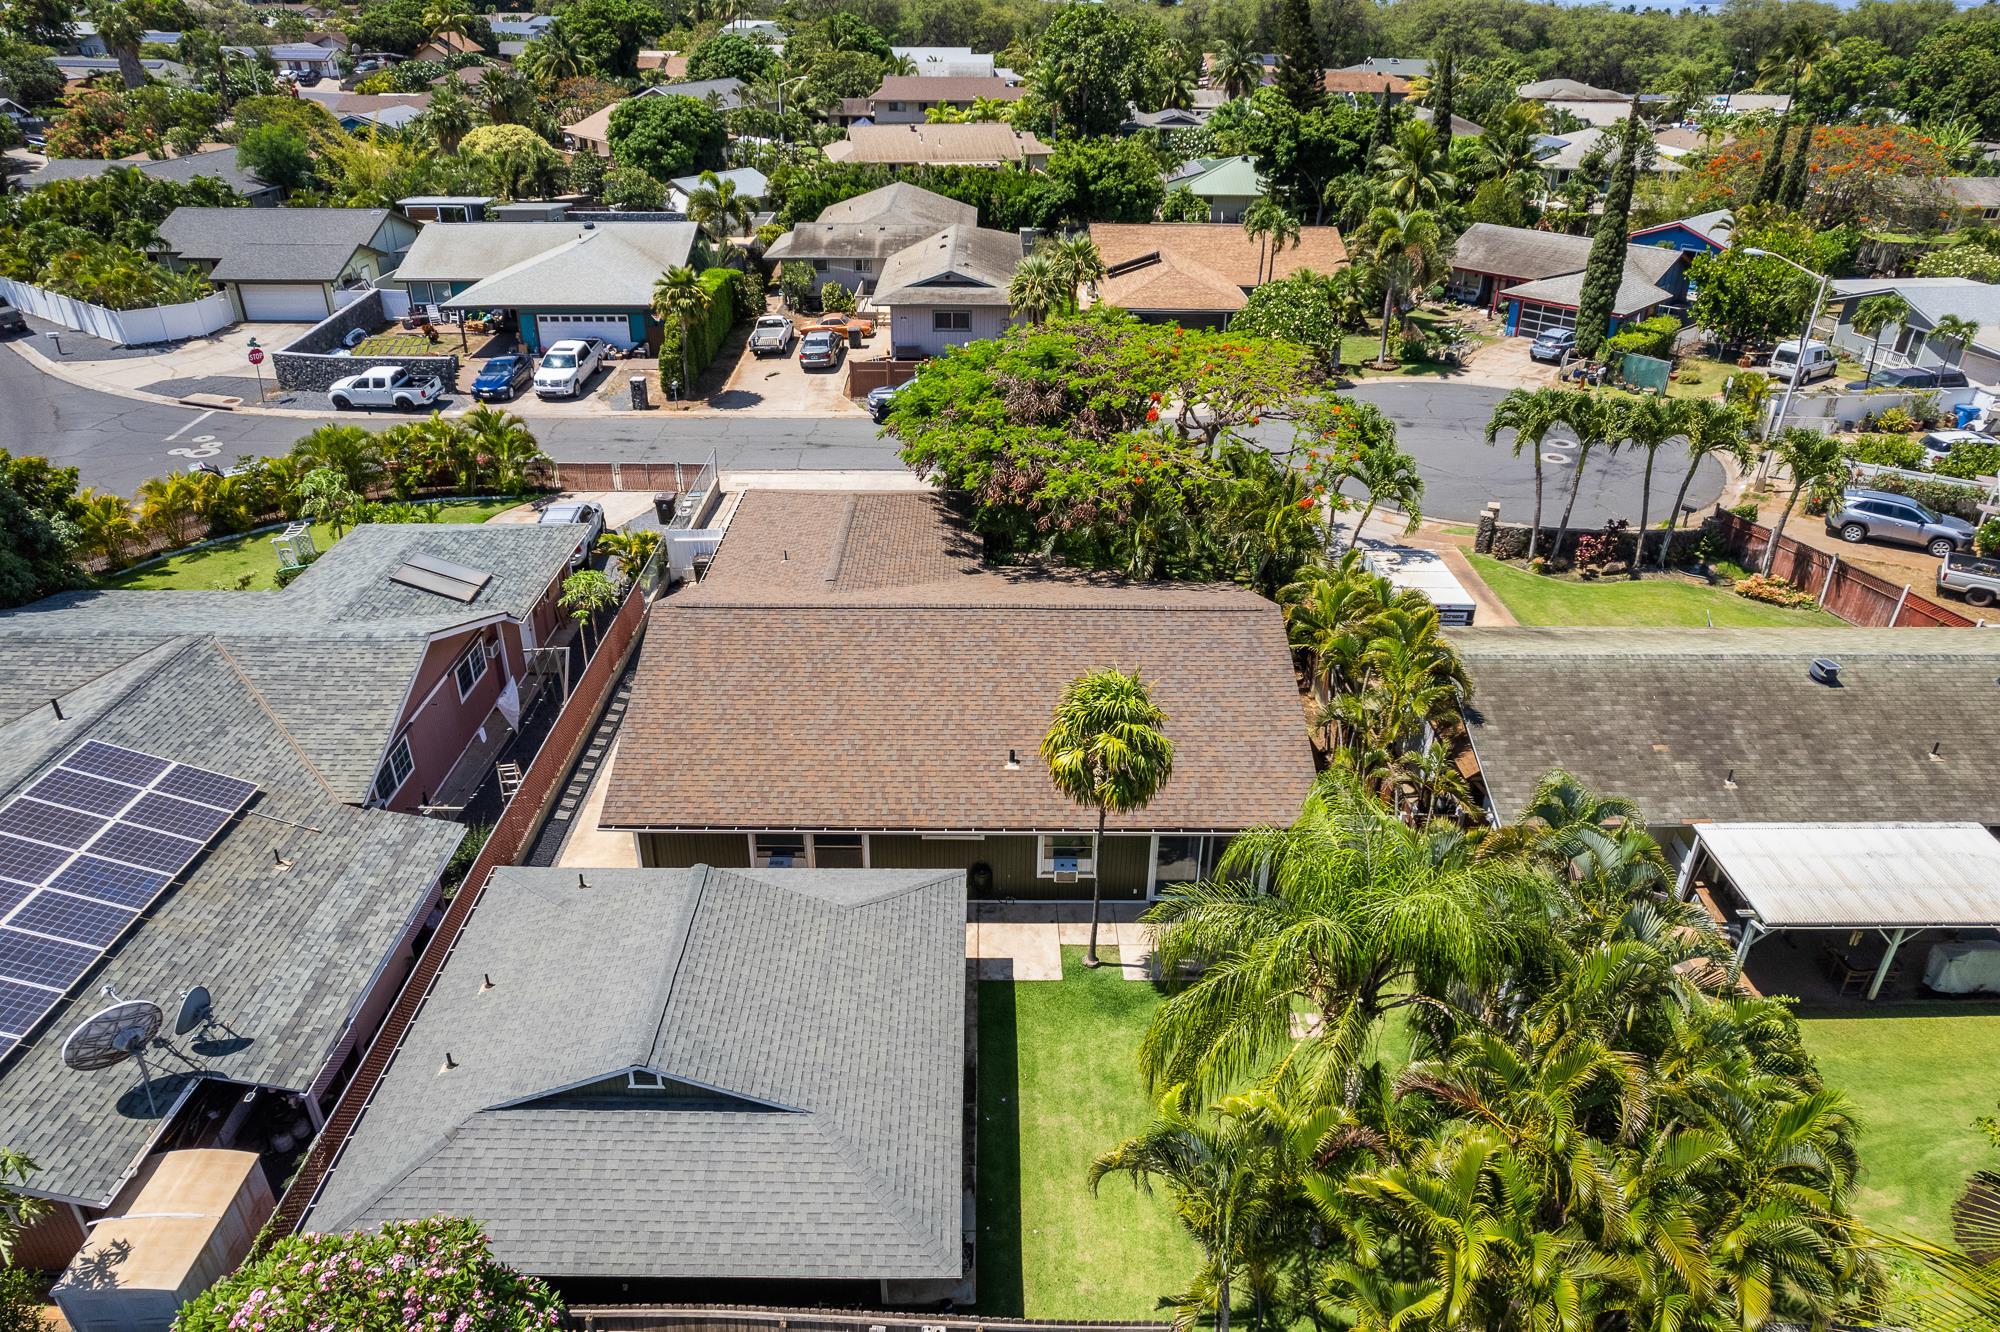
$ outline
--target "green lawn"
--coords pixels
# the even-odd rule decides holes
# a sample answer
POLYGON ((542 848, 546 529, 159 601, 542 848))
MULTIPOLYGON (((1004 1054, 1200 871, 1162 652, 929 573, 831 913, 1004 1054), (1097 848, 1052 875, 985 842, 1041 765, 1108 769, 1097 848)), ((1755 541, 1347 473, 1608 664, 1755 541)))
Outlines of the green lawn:
POLYGON ((1467 555, 1477 573, 1521 624, 1540 626, 1703 626, 1711 622, 1717 627, 1840 626, 1842 621, 1822 611, 1789 609, 1743 599, 1726 588, 1655 576, 1635 582, 1618 577, 1585 583, 1549 577, 1478 554, 1467 555))
POLYGON ((1193 1272, 1194 1250, 1171 1216, 1164 1195, 1139 1193, 1123 1179, 1107 1179, 1095 1198, 1085 1182, 1092 1157, 1144 1126, 1150 1109, 1135 1069, 1139 1039, 1160 998, 1151 986, 1124 978, 1115 966, 1092 972, 1082 965, 1080 948, 1064 948, 1064 982, 981 982, 979 988, 978 1313, 999 1317, 1118 1319, 1151 1318, 1159 1295, 1179 1289, 1193 1272))
POLYGON ((2000 1009, 1952 1005, 1896 1008, 1894 1015, 1801 1019, 1804 1039, 1829 1084, 1846 1092, 1859 1106, 1864 1126, 1859 1148, 1864 1171, 1855 1209, 1865 1221, 1942 1240, 1950 1238, 1950 1207, 1974 1170, 2000 1168, 2000 1156, 1973 1122, 1976 1116, 1994 1114, 2000 1102, 2000 1009))
POLYGON ((386 356, 416 356, 440 354, 442 343, 434 343, 419 332, 394 330, 369 336, 351 350, 354 357, 386 356))
MULTIPOLYGON (((276 588, 277 558, 272 539, 279 533, 267 531, 188 551, 108 579, 104 585, 114 589, 245 590, 268 590, 276 588)), ((436 506, 441 523, 479 523, 519 503, 513 499, 443 504, 436 506)), ((337 539, 329 525, 317 525, 313 532, 315 544, 323 553, 337 539)))
MULTIPOLYGON (((1365 332, 1346 335, 1341 342, 1341 363, 1356 375, 1428 375, 1446 373, 1448 368, 1438 362, 1423 360, 1398 365, 1391 370, 1374 370, 1371 365, 1381 351, 1380 324, 1376 321, 1373 334, 1365 332)), ((1410 323, 1428 332, 1445 323, 1455 322, 1460 316, 1448 311, 1417 309, 1408 316, 1410 323)), ((1467 352, 1493 339, 1474 332, 1464 348, 1467 352)), ((1401 339, 1393 336, 1390 341, 1389 354, 1392 360, 1400 360, 1401 339)))

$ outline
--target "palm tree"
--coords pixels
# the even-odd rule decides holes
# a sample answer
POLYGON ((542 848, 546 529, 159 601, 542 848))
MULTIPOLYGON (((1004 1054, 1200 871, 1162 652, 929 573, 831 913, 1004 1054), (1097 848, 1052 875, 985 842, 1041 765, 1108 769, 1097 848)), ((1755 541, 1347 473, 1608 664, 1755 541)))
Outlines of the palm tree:
POLYGON ((1246 235, 1259 243, 1257 281, 1261 283, 1274 276, 1276 256, 1288 242, 1296 246, 1302 233, 1299 218, 1266 194, 1252 202, 1244 212, 1243 224, 1246 235))
POLYGON ((704 171, 697 186, 688 196, 688 217, 704 227, 718 247, 730 236, 741 234, 748 230, 753 214, 748 200, 738 197, 736 181, 722 178, 712 171, 704 171))
POLYGON ((143 86, 149 79, 140 58, 139 49, 145 32, 150 26, 147 15, 134 0, 99 0, 86 6, 85 11, 97 28, 99 38, 118 63, 121 80, 128 91, 143 86))
POLYGON ((482 404, 466 413, 459 424, 475 456, 475 468, 484 469, 496 490, 503 494, 519 494, 527 488, 529 470, 538 464, 547 462, 547 457, 521 416, 482 404))
POLYGON ((472 23, 474 16, 469 6, 462 0, 433 0, 425 8, 420 21, 428 35, 434 39, 450 35, 464 36, 472 23))
POLYGON ((1384 290, 1383 321, 1378 364, 1387 365, 1390 324, 1399 295, 1426 285, 1436 277, 1442 261, 1441 253, 1442 235, 1436 215, 1424 209, 1407 210, 1377 207, 1368 219, 1365 232, 1365 247, 1384 290))
POLYGON ((569 613, 579 626, 579 635, 584 638, 588 652, 588 627, 599 612, 618 603, 620 595, 617 587, 603 572, 586 568, 569 575, 563 582, 558 604, 569 613))
POLYGON ((1496 405, 1485 431, 1486 443, 1494 445, 1499 430, 1506 429, 1514 433, 1513 455, 1518 458, 1525 449, 1534 463, 1534 504, 1527 555, 1530 560, 1535 558, 1542 526, 1544 487, 1542 445, 1550 431, 1563 423, 1567 396, 1561 389, 1545 388, 1536 390, 1516 389, 1508 391, 1496 405))
POLYGON ((1140 675, 1106 667, 1080 676, 1065 688, 1055 707, 1051 727, 1041 743, 1041 754, 1058 791, 1076 803, 1096 808, 1097 828, 1093 849, 1093 892, 1087 966, 1098 966, 1097 942, 1104 863, 1104 830, 1109 812, 1130 813, 1146 806, 1172 774, 1174 746, 1163 730, 1168 718, 1154 703, 1140 675))
POLYGON ((1642 494, 1635 548, 1629 571, 1631 577, 1637 578, 1644 561, 1644 547, 1649 528, 1652 479, 1657 453, 1668 441, 1681 433, 1684 401, 1658 396, 1646 396, 1632 404, 1626 411, 1623 427, 1626 440, 1633 447, 1644 451, 1645 459, 1642 480, 1642 494))
POLYGON ((1085 231, 1050 241, 1042 248, 1070 293, 1065 307, 1071 311, 1080 310, 1082 294, 1086 289, 1095 300, 1098 284, 1106 275, 1106 267, 1095 241, 1085 231))
POLYGON ((1402 125, 1391 142, 1379 149, 1372 165, 1382 177, 1391 203, 1400 209, 1438 209, 1457 186, 1435 125, 1412 119, 1402 125))
POLYGON ((140 534, 133 519, 131 505, 124 497, 87 486, 78 496, 79 508, 76 519, 81 553, 103 561, 107 567, 115 567, 122 562, 125 551, 140 534))
POLYGON ((421 125, 442 154, 448 156, 455 155, 462 140, 475 126, 473 108, 469 100, 461 93, 459 83, 454 79, 445 82, 433 90, 429 104, 420 117, 421 125))
POLYGON ((663 318, 672 317, 678 322, 683 373, 682 386, 691 394, 693 390, 690 345, 692 320, 707 314, 711 297, 692 266, 682 265, 667 272, 656 282, 653 294, 653 309, 663 318))
POLYGON ((1218 43, 1209 63, 1208 77, 1211 86, 1218 87, 1232 100, 1248 96, 1262 84, 1264 71, 1261 57, 1247 42, 1236 37, 1225 37, 1218 43))
POLYGON ((599 552, 610 556, 617 561, 621 578, 628 584, 635 581, 662 541, 662 532, 656 528, 632 528, 608 532, 599 539, 596 548, 599 552))
POLYGON ((139 526, 159 535, 172 547, 184 546, 193 536, 194 526, 199 518, 201 496, 196 481, 188 473, 171 473, 165 476, 150 478, 138 488, 139 526))
POLYGON ((1384 444, 1362 446, 1352 461, 1344 465, 1343 471, 1361 484, 1367 493, 1367 500, 1357 520, 1349 543, 1350 549, 1358 542, 1363 527, 1378 505, 1385 499, 1406 515, 1405 532, 1414 532, 1420 522, 1424 483, 1415 460, 1391 441, 1384 444))
POLYGON ((1801 495, 1816 484, 1841 474, 1846 467, 1840 443, 1819 431, 1789 426, 1773 443, 1772 451, 1789 472, 1792 484, 1785 504, 1774 527, 1761 560, 1760 572, 1767 576, 1771 574, 1785 526, 1801 495))
POLYGON ((1105 1175, 1126 1174, 1148 1192, 1156 1176, 1167 1188, 1176 1218, 1201 1250, 1202 1266, 1187 1290, 1170 1300, 1178 1309, 1173 1325, 1182 1332, 1195 1327, 1203 1313, 1213 1314, 1214 1332, 1229 1332, 1233 1282, 1256 1264, 1271 1211, 1272 1167, 1268 1147, 1245 1116, 1227 1102, 1208 1118, 1188 1110, 1184 1089, 1176 1087, 1164 1094, 1147 1128, 1094 1159, 1087 1176, 1094 1194, 1105 1175))
POLYGON ((1879 345, 1879 336, 1886 327, 1902 324, 1911 311, 1907 301, 1898 294, 1891 292, 1868 297, 1857 303, 1850 321, 1855 331, 1871 339, 1864 378, 1872 376, 1879 345))
POLYGON ((1026 317, 1031 324, 1040 326, 1052 312, 1062 309, 1071 289, 1053 259, 1043 254, 1032 254, 1022 259, 1009 282, 1007 292, 1009 307, 1015 317, 1026 317))
POLYGON ((1833 52, 1832 43, 1820 25, 1808 19, 1799 19, 1787 26, 1778 38, 1767 50, 1758 65, 1756 86, 1763 89, 1785 86, 1788 94, 1786 114, 1793 109, 1802 86, 1814 73, 1819 63, 1833 52))
POLYGON ((517 68, 541 85, 552 88, 564 80, 576 77, 585 72, 587 63, 570 29, 559 16, 541 35, 528 43, 515 63, 517 68))
POLYGON ((1687 444, 1687 468, 1669 515, 1668 532, 1661 546, 1658 567, 1664 571, 1671 554, 1672 540, 1685 507, 1685 497, 1703 460, 1713 455, 1727 453, 1747 465, 1750 451, 1749 419, 1741 408, 1716 399, 1684 399, 1681 420, 1681 432, 1687 444))
POLYGON ((329 468, 339 473, 350 489, 365 495, 383 473, 378 439, 363 427, 328 423, 314 429, 294 444, 291 453, 310 468, 329 468))
POLYGON ((1962 362, 1963 351, 1980 331, 1981 325, 1976 321, 1954 314, 1947 314, 1937 320, 1929 336, 1949 347, 1957 347, 1958 357, 1962 362))
POLYGON ((1593 451, 1600 447, 1609 453, 1616 453, 1624 437, 1624 409, 1622 404, 1608 397, 1585 391, 1566 391, 1562 420, 1576 439, 1577 447, 1568 493, 1551 552, 1550 560, 1560 560, 1583 473, 1593 451))

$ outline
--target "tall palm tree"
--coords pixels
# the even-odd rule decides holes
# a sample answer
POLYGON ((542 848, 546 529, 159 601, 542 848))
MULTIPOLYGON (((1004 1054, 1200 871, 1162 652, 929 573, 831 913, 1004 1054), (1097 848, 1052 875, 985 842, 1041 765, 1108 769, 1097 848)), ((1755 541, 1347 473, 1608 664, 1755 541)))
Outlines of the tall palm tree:
POLYGON ((1364 236, 1366 251, 1384 290, 1381 341, 1378 363, 1387 365, 1390 324, 1399 296, 1432 282, 1443 265, 1441 229, 1436 215, 1424 209, 1409 210, 1377 207, 1368 219, 1364 236))
POLYGON ((1955 314, 1947 314, 1937 320, 1929 336, 1949 347, 1956 347, 1961 363, 1964 351, 1974 337, 1978 335, 1981 326, 1978 322, 1955 314))
POLYGON ((1681 418, 1681 432, 1687 444, 1686 471, 1669 515, 1667 534, 1661 545, 1658 567, 1664 571, 1670 558, 1673 538, 1685 506, 1685 497, 1703 460, 1713 455, 1728 454, 1747 466, 1751 450, 1748 415, 1738 406, 1715 399, 1684 399, 1681 418))
POLYGON ((434 39, 447 36, 464 36, 473 23, 474 15, 465 0, 432 0, 425 8, 420 21, 428 35, 434 39))
POLYGON ((1372 165, 1383 180, 1392 206, 1403 209, 1438 209, 1457 185, 1436 126, 1412 119, 1399 127, 1392 141, 1379 149, 1372 165))
POLYGON ((742 234, 748 230, 753 214, 749 201, 739 197, 735 180, 721 178, 715 171, 703 171, 698 186, 688 195, 688 217, 703 227, 717 246, 723 245, 730 236, 742 234))
POLYGON ((1813 20, 1799 19, 1788 25, 1764 54, 1757 67, 1757 87, 1766 89, 1784 86, 1788 94, 1786 114, 1793 109, 1803 84, 1811 78, 1821 62, 1832 53, 1833 47, 1824 29, 1813 20))
POLYGON ((559 17, 538 37, 527 43, 516 63, 517 68, 541 85, 551 88, 563 81, 583 74, 589 65, 572 31, 559 17))
POLYGON ((1649 531, 1651 491, 1654 467, 1659 449, 1681 433, 1684 414, 1683 401, 1659 395, 1643 397, 1626 409, 1623 427, 1628 445, 1644 451, 1641 504, 1634 555, 1630 565, 1630 577, 1637 578, 1644 561, 1646 539, 1649 531))
POLYGON ((680 350, 683 369, 682 382, 684 390, 691 394, 693 390, 690 346, 692 320, 707 314, 711 297, 692 266, 682 265, 669 271, 656 281, 653 294, 653 308, 663 319, 670 317, 677 321, 680 335, 680 350))
POLYGON ((1054 709, 1051 726, 1040 746, 1056 789, 1074 802, 1096 808, 1097 824, 1093 852, 1091 928, 1085 962, 1092 967, 1098 966, 1097 945, 1103 873, 1105 829, 1109 812, 1130 813, 1146 806, 1172 774, 1174 745, 1165 732, 1166 714, 1153 702, 1141 675, 1107 668, 1086 673, 1066 686, 1054 709))
POLYGON ((1085 231, 1051 240, 1042 248, 1061 280, 1070 289, 1066 307, 1070 312, 1081 308, 1082 295, 1087 290, 1095 300, 1098 284, 1106 275, 1106 267, 1097 245, 1085 231))
POLYGON ((1232 100, 1248 96, 1262 84, 1264 69, 1261 57, 1245 40, 1234 36, 1220 39, 1209 61, 1208 78, 1211 86, 1219 88, 1232 100))
POLYGON ((1543 443, 1550 432, 1563 423, 1567 397, 1561 389, 1545 388, 1509 390, 1496 405, 1485 430, 1485 441, 1494 445, 1499 431, 1508 430, 1514 434, 1513 455, 1519 458, 1525 449, 1534 463, 1534 503, 1527 556, 1531 560, 1536 556, 1542 525, 1544 494, 1543 443))
POLYGON ((589 651, 588 629, 597 616, 603 611, 618 604, 621 595, 617 585, 601 571, 583 568, 565 578, 557 604, 569 613, 579 626, 579 634, 589 651))
POLYGON ((138 53, 144 33, 150 26, 149 17, 139 0, 98 0, 85 6, 85 12, 97 28, 98 35, 118 64, 122 82, 128 91, 144 85, 149 79, 138 53))
POLYGON ((1424 493, 1424 483, 1415 459, 1390 442, 1361 447, 1353 460, 1343 465, 1344 472, 1362 485, 1368 497, 1356 522, 1349 544, 1351 549, 1358 542, 1362 528, 1381 502, 1387 500, 1406 515, 1405 532, 1414 532, 1422 519, 1421 504, 1424 493))
POLYGON ((1907 301, 1898 294, 1891 292, 1868 297, 1856 304, 1850 322, 1855 331, 1871 339, 1864 377, 1872 376, 1879 347, 1879 336, 1885 328, 1903 323, 1910 311, 1907 301))
POLYGON ((1009 307, 1015 317, 1026 317, 1031 324, 1040 326, 1051 313, 1062 309, 1071 289, 1053 259, 1043 254, 1031 254, 1021 260, 1009 282, 1007 292, 1009 307))
POLYGON ((1841 474, 1845 466, 1842 447, 1837 441, 1819 431, 1790 426, 1773 442, 1772 451, 1790 475, 1791 487, 1762 557, 1759 571, 1767 576, 1771 573, 1786 524, 1802 494, 1817 484, 1841 474))
POLYGON ((1560 560, 1583 474, 1592 453, 1600 448, 1609 453, 1616 453, 1624 437, 1624 406, 1613 398, 1586 391, 1566 391, 1562 420, 1576 439, 1577 449, 1567 496, 1550 555, 1551 560, 1560 560))

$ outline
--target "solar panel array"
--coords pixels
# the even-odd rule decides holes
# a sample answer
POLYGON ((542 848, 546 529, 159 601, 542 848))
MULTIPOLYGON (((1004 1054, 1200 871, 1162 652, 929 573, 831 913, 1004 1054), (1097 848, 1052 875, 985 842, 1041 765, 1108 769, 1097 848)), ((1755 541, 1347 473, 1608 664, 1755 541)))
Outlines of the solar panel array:
POLYGON ((0 1059, 27 1037, 108 948, 246 805, 257 787, 242 779, 89 740, 0 809, 0 1059))

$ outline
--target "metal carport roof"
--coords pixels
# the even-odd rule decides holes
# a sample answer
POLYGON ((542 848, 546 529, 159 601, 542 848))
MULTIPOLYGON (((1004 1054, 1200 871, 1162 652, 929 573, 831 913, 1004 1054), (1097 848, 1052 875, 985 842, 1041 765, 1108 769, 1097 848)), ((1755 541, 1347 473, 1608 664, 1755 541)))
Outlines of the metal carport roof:
POLYGON ((2000 841, 1978 823, 1883 822, 1879 823, 1729 823, 1696 825, 1697 837, 1766 930, 1963 927, 2000 927, 2000 841))

